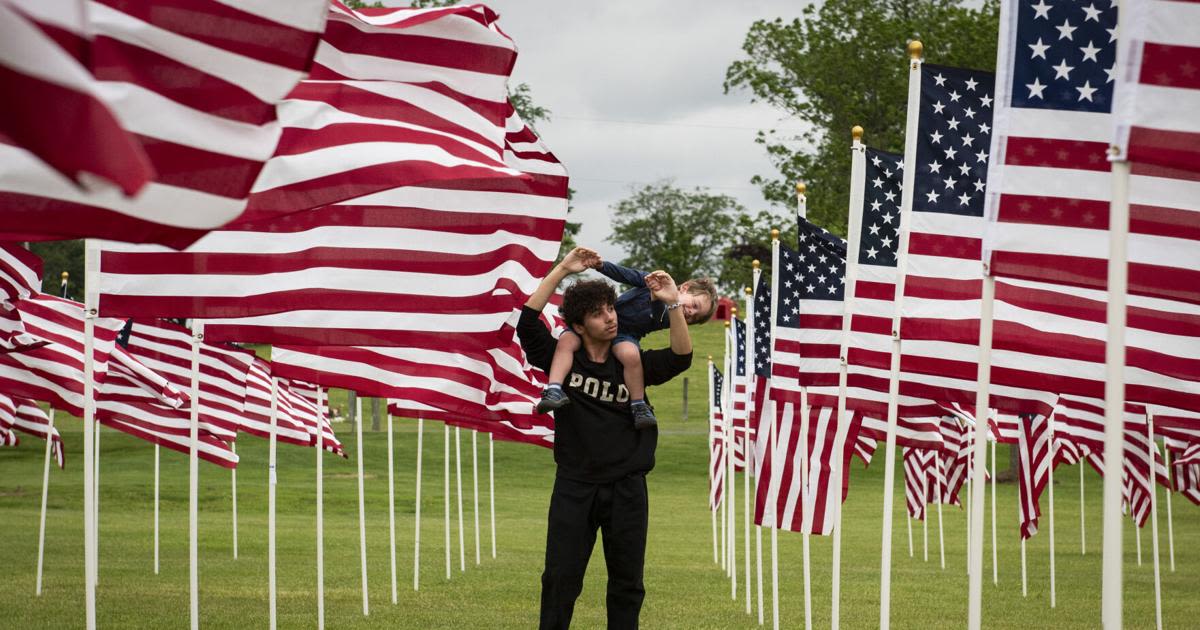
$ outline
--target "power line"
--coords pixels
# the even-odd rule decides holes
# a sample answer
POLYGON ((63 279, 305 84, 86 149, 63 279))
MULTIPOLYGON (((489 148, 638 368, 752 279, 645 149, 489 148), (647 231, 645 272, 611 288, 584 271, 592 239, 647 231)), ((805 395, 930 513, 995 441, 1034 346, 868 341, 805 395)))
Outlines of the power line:
MULTIPOLYGON (((694 123, 659 122, 581 117, 560 115, 554 114, 551 121, 564 120, 609 124, 680 127, 710 129, 740 130, 759 131, 764 130, 759 127, 714 124, 694 123)), ((802 129, 777 129, 774 131, 801 133, 802 129)))

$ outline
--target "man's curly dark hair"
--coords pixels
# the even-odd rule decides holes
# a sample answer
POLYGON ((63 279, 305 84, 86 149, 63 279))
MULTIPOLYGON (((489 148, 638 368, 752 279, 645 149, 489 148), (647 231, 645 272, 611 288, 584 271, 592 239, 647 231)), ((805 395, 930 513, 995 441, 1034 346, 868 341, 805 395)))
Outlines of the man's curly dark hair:
POLYGON ((599 311, 605 306, 614 306, 617 296, 615 289, 606 280, 582 280, 573 284, 564 291, 562 306, 559 313, 568 327, 572 329, 575 324, 582 325, 586 316, 599 311))

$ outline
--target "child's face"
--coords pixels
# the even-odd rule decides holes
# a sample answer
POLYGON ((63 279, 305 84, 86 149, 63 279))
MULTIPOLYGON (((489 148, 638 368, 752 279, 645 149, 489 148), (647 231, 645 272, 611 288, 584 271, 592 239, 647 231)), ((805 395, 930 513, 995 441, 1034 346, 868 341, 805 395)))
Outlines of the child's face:
POLYGON ((698 323, 700 319, 704 314, 708 313, 712 305, 709 296, 705 294, 698 295, 687 292, 681 288, 680 299, 681 307, 684 313, 685 319, 689 324, 693 324, 698 323))

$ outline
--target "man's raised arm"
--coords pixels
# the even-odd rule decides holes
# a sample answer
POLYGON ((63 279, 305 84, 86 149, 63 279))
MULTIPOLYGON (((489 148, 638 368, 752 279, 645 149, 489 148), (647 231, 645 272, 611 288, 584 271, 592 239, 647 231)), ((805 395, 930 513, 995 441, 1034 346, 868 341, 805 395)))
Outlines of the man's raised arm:
POLYGON ((673 353, 680 355, 686 355, 692 353, 692 344, 686 320, 682 309, 677 306, 679 302, 679 290, 671 276, 662 270, 649 273, 646 278, 646 285, 652 291, 652 296, 668 306, 670 347, 673 353))
POLYGON ((598 254, 593 250, 582 247, 577 247, 565 256, 563 260, 550 271, 524 305, 536 311, 542 311, 558 286, 568 275, 581 272, 594 266, 599 260, 598 254))

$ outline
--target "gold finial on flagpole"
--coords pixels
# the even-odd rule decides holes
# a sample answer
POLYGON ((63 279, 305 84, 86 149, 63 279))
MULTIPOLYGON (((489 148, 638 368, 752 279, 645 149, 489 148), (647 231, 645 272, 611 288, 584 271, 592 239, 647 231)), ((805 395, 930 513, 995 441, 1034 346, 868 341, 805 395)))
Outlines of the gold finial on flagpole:
POLYGON ((761 263, 758 259, 754 259, 752 262, 752 268, 756 270, 760 269, 761 267, 761 263))
POLYGON ((777 229, 772 229, 771 232, 771 236, 772 240, 778 240, 779 238, 780 231, 777 229))
POLYGON ((731 321, 729 320, 725 320, 724 324, 726 328, 732 327, 731 326, 731 321))
POLYGON ((713 355, 709 354, 711 355, 708 355, 708 361, 711 362, 712 362, 713 358, 713 355))
POLYGON ((858 125, 853 126, 851 131, 853 140, 857 141, 861 141, 864 133, 864 128, 858 125))
POLYGON ((744 293, 747 295, 751 295, 752 291, 751 287, 747 286, 745 287, 744 288, 744 293))
POLYGON ((912 60, 918 60, 922 57, 923 51, 923 44, 918 40, 913 40, 907 45, 907 50, 912 60))
POLYGON ((796 192, 800 195, 806 194, 806 184, 803 182, 798 182, 795 186, 796 192))

